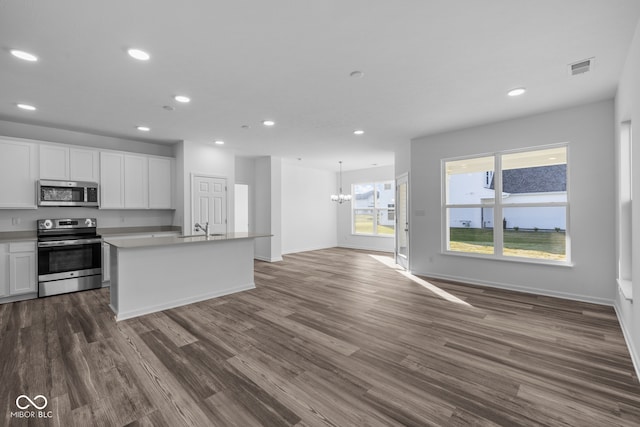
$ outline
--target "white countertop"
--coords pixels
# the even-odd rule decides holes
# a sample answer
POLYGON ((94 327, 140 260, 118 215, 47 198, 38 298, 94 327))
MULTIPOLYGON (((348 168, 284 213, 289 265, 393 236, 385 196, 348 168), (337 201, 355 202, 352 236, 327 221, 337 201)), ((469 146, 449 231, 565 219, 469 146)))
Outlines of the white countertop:
POLYGON ((141 248, 146 247, 163 246, 180 245, 197 244, 218 243, 231 240, 244 239, 250 239, 264 237, 272 237, 268 234, 264 234, 241 232, 243 233, 231 233, 212 235, 207 236, 203 235, 195 235, 182 237, 176 236, 148 237, 138 238, 120 239, 116 237, 110 238, 108 237, 104 238, 104 242, 121 249, 141 248))

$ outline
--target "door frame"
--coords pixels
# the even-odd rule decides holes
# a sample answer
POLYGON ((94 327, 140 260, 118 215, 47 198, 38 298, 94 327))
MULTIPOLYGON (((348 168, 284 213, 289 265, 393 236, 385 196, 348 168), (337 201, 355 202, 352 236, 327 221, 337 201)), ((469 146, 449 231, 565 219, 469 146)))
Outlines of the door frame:
POLYGON ((395 262, 406 270, 410 272, 410 231, 409 233, 410 227, 410 188, 409 173, 407 172, 396 177, 395 183, 396 187, 395 195, 396 199, 396 224, 395 247, 394 254, 395 262), (406 196, 406 224, 399 224, 398 220, 399 216, 398 213, 400 197, 399 196, 399 190, 401 182, 406 182, 407 193, 406 196), (406 247, 406 256, 401 256, 399 253, 399 239, 400 233, 404 231, 406 227, 406 240, 407 238, 406 247))
MULTIPOLYGON (((226 233, 229 229, 229 190, 228 192, 229 182, 228 177, 219 175, 215 175, 203 173, 197 173, 191 172, 190 175, 191 180, 190 187, 190 234, 193 234, 195 221, 194 220, 194 197, 193 193, 195 186, 194 186, 196 177, 210 178, 217 179, 225 179, 225 206, 225 216, 226 224, 225 222, 226 233)), ((184 231, 183 229, 183 235, 187 235, 184 231)))

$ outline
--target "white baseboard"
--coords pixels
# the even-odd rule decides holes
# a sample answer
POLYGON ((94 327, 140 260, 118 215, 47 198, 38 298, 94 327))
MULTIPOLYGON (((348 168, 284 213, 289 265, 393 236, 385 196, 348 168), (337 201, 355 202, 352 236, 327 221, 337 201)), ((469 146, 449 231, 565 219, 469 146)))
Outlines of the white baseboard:
POLYGON ((394 250, 388 250, 356 245, 347 245, 341 244, 336 247, 342 248, 362 250, 380 252, 390 253, 394 254, 394 250))
POLYGON ((270 257, 272 258, 255 255, 254 254, 254 259, 267 262, 278 262, 283 260, 284 259, 280 256, 281 257, 270 257))
POLYGON ((636 374, 640 379, 640 354, 636 350, 633 344, 631 334, 621 315, 621 310, 616 301, 614 304, 614 309, 623 333, 624 338, 628 348, 635 370, 636 374))
POLYGON ((0 304, 15 302, 33 299, 37 299, 38 297, 37 292, 35 293, 26 293, 0 298, 0 304))
POLYGON ((287 250, 282 253, 284 255, 295 253, 305 252, 319 250, 327 249, 337 247, 334 245, 330 245, 332 246, 317 246, 311 247, 299 248, 287 250))
MULTIPOLYGON (((250 282, 252 283, 233 287, 192 297, 182 299, 159 305, 151 306, 125 312, 116 312, 116 321, 119 321, 172 308, 186 305, 201 301, 251 289, 255 289, 255 282, 250 282)), ((110 308, 115 311, 113 306, 110 308)))
POLYGON ((494 288, 533 294, 537 295, 554 297, 571 300, 591 303, 610 306, 614 306, 614 300, 603 298, 596 298, 582 295, 541 289, 496 282, 484 281, 466 277, 462 277, 429 273, 416 272, 412 271, 411 274, 428 277, 436 279, 446 280, 494 288))

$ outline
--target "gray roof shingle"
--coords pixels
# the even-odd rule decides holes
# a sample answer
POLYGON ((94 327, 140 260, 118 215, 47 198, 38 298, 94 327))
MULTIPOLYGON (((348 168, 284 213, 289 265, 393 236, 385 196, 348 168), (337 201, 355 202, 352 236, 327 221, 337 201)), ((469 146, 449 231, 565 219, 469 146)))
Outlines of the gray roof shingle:
MULTIPOLYGON (((566 164, 557 165, 504 170, 503 173, 503 192, 512 194, 533 193, 549 192, 566 191, 567 183, 566 164)), ((492 180, 490 188, 494 190, 494 181, 492 180)))

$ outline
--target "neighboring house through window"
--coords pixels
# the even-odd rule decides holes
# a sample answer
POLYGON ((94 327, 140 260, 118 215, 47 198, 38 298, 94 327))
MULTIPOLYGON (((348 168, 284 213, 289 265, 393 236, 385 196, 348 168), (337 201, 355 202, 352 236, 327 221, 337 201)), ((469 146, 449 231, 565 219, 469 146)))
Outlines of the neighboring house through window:
POLYGON ((567 144, 549 147, 519 151, 504 152, 472 157, 443 160, 443 249, 448 252, 501 258, 510 257, 556 263, 569 263, 568 231, 567 144))
POLYGON ((355 184, 351 187, 353 196, 352 203, 352 230, 354 234, 393 236, 395 233, 395 192, 393 181, 378 182, 355 184))

